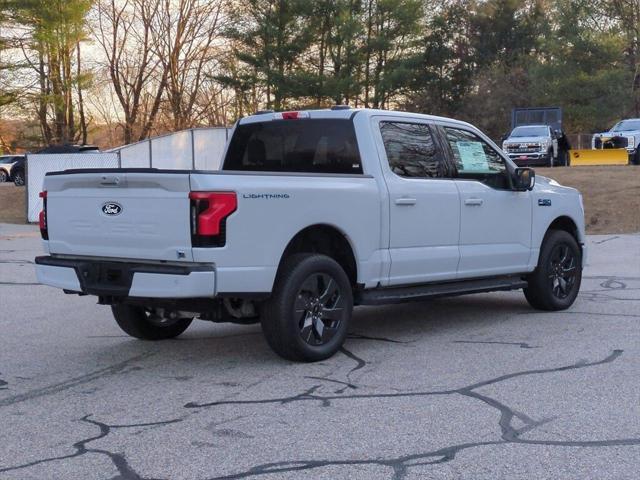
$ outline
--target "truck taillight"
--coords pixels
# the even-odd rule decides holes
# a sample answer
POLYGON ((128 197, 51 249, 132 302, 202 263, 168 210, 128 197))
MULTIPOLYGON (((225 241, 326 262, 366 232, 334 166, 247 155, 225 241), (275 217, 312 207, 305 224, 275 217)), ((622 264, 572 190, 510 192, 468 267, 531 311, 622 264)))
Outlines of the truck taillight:
POLYGON ((197 247, 220 247, 225 245, 226 239, 226 218, 236 210, 237 206, 237 197, 235 192, 190 192, 189 196, 191 203, 191 220, 192 246, 197 247))
POLYGON ((42 191, 39 195, 40 198, 42 198, 43 207, 39 214, 39 225, 41 236, 44 241, 49 239, 48 235, 47 216, 47 191, 42 191))

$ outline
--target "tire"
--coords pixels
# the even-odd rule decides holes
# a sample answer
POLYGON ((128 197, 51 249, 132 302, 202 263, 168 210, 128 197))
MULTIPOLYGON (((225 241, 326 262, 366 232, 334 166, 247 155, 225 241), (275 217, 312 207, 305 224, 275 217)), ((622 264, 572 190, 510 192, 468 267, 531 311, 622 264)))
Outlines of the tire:
POLYGON ((554 160, 554 158, 552 152, 548 152, 547 157, 547 161, 548 167, 552 167, 556 166, 554 160))
POLYGON ((7 181, 9 177, 8 178, 8 174, 4 170, 0 170, 0 183, 3 183, 7 181))
POLYGON ((566 151, 562 150, 558 152, 558 166, 567 167, 568 165, 568 155, 566 151))
POLYGON ((582 257, 581 250, 574 237, 566 231, 556 230, 550 230, 543 241, 537 268, 528 278, 528 287, 524 289, 524 295, 531 306, 536 309, 550 311, 554 311, 567 309, 574 303, 580 288, 582 272, 582 257))
POLYGON ((261 312, 261 324, 267 342, 274 352, 287 360, 310 362, 323 360, 330 357, 337 352, 345 340, 353 310, 353 292, 348 276, 337 262, 328 256, 316 254, 296 254, 286 259, 279 271, 271 298, 265 303, 261 312))
POLYGON ((14 174, 14 184, 17 186, 24 186, 25 182, 24 172, 20 171, 19 171, 14 174))
POLYGON ((632 157, 631 158, 630 163, 634 165, 640 165, 640 148, 639 146, 636 150, 635 155, 632 157))
POLYGON ((112 312, 115 319, 121 329, 130 336, 140 339, 149 340, 163 340, 177 337, 187 329, 193 320, 192 318, 183 318, 172 320, 164 320, 155 315, 150 310, 141 307, 122 304, 112 306, 112 312))

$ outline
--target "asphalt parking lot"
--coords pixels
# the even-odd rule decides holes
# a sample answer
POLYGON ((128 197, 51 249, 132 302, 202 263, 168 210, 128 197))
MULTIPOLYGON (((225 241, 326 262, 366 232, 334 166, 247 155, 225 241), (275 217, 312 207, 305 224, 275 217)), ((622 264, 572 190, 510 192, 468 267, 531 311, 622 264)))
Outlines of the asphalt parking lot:
POLYGON ((239 326, 195 322, 181 338, 159 343, 141 342, 123 335, 112 319, 108 307, 97 306, 91 297, 75 297, 36 283, 32 260, 41 251, 36 227, 0 224, 0 479, 212 479, 216 478, 485 479, 638 479, 640 457, 640 234, 589 236, 589 263, 577 303, 567 312, 543 313, 530 310, 521 292, 485 294, 397 306, 357 309, 346 348, 330 360, 314 364, 291 364, 273 355, 262 338, 259 325, 239 326))

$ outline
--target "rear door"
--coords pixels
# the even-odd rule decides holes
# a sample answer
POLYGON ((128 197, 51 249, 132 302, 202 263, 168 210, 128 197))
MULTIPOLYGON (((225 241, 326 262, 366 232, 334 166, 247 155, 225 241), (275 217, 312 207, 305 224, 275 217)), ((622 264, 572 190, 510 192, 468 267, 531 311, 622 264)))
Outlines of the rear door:
POLYGON ((47 216, 50 253, 86 256, 171 261, 192 261, 189 190, 190 191, 189 173, 128 172, 124 170, 115 170, 110 172, 100 172, 48 175, 45 179, 45 189, 47 193, 47 216))
POLYGON ((391 262, 388 285, 403 285, 424 283, 455 278, 459 257, 458 239, 460 222, 459 195, 454 181, 450 177, 449 166, 441 147, 434 136, 430 125, 423 120, 403 119, 396 117, 375 117, 373 128, 384 177, 389 192, 390 230, 389 243, 391 262))
POLYGON ((456 171, 456 182, 460 195, 460 263, 458 269, 458 278, 464 278, 526 272, 531 252, 531 225, 532 213, 531 192, 512 191, 505 159, 485 140, 469 129, 462 127, 444 127, 444 133, 456 171))

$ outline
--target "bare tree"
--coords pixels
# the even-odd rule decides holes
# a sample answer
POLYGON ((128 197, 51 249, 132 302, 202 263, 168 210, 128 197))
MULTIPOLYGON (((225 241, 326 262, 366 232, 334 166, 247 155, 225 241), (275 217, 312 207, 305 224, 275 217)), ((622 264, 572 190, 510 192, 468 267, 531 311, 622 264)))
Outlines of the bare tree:
POLYGON ((97 12, 97 26, 95 32, 96 40, 104 52, 107 70, 124 116, 123 128, 124 132, 123 137, 125 143, 146 138, 149 134, 159 109, 167 80, 168 71, 163 68, 163 61, 155 52, 154 41, 158 38, 153 34, 154 18, 161 13, 162 0, 98 0, 96 4, 97 12))
POLYGON ((161 60, 167 79, 166 93, 173 130, 179 130, 192 127, 207 117, 207 105, 200 103, 203 83, 217 66, 215 41, 220 36, 223 0, 164 0, 155 19, 153 33, 158 56, 161 60))
POLYGON ((76 52, 77 56, 76 60, 77 76, 78 107, 78 110, 80 122, 80 133, 82 144, 87 144, 88 130, 88 122, 85 114, 83 92, 83 77, 81 65, 82 65, 81 58, 80 42, 78 41, 76 45, 76 52))

